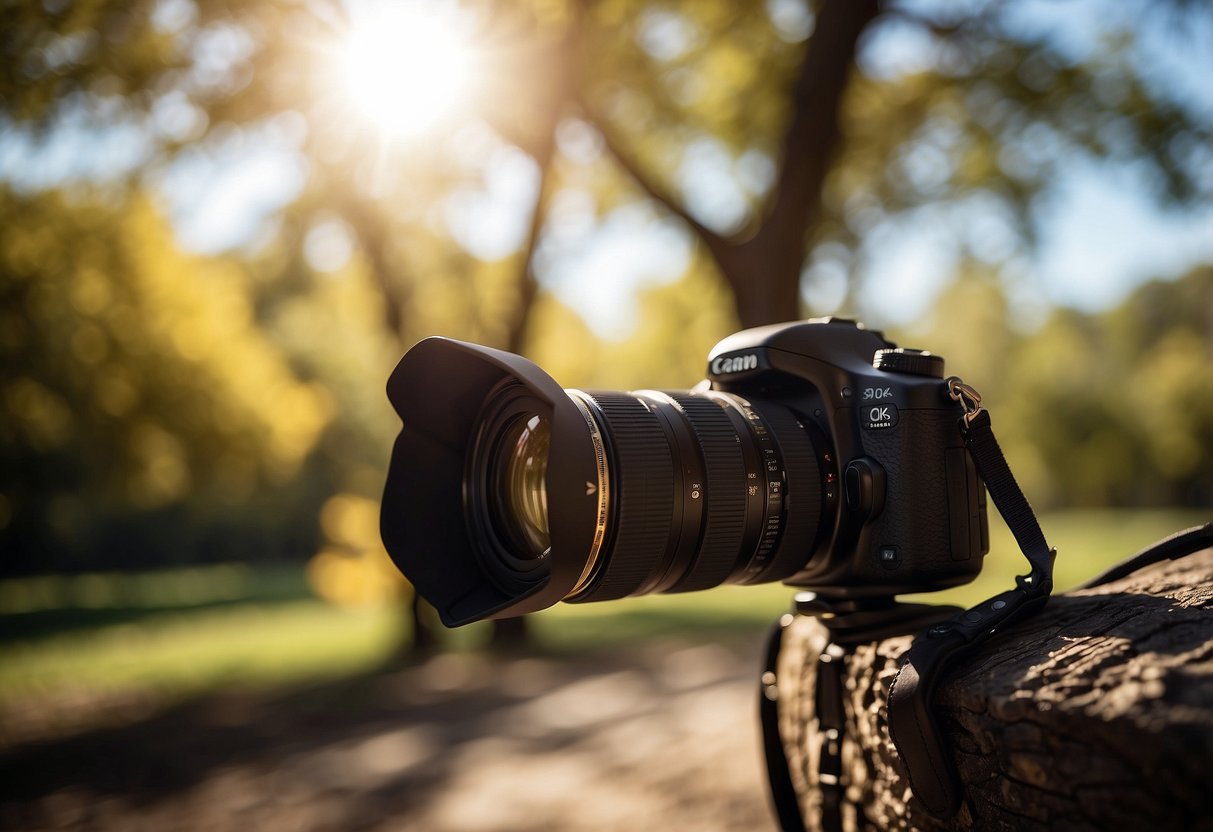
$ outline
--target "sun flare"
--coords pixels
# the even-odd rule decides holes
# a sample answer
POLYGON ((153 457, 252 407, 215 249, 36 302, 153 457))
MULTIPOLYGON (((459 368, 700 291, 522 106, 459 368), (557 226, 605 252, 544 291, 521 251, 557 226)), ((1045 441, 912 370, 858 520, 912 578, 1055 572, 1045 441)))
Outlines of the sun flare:
POLYGON ((357 113, 390 138, 408 138, 424 132, 461 107, 470 93, 475 57, 465 21, 449 4, 434 2, 390 2, 386 0, 370 0, 354 8, 351 26, 337 58, 343 95, 357 113))

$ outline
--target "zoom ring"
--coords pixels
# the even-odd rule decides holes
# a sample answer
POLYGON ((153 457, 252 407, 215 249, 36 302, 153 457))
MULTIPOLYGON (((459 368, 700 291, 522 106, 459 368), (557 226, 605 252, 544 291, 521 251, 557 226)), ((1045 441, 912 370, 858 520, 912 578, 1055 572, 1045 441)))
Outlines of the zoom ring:
POLYGON ((668 544, 674 508, 674 474, 671 450, 657 417, 635 398, 626 394, 592 393, 591 397, 598 407, 613 457, 612 473, 618 484, 611 495, 616 502, 613 525, 616 531, 603 571, 585 592, 571 601, 599 601, 624 597, 634 592, 642 585, 652 568, 662 562, 668 544))
POLYGON ((699 551, 687 573, 670 588, 671 592, 693 591, 717 586, 727 579, 737 563, 745 529, 745 468, 738 433, 723 409, 711 399, 670 392, 669 396, 678 403, 694 431, 702 449, 705 466, 705 523, 699 551))

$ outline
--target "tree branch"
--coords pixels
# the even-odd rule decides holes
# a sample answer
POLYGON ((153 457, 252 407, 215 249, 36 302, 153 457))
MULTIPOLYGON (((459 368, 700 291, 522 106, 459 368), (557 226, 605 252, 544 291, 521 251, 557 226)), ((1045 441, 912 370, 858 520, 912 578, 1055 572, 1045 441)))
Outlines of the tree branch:
POLYGON ((798 315, 799 279, 805 253, 805 240, 816 219, 826 178, 841 136, 839 110, 853 64, 859 36, 879 12, 877 0, 827 0, 820 8, 794 88, 788 125, 784 136, 779 172, 767 209, 756 234, 744 241, 726 238, 701 224, 677 198, 645 172, 620 136, 582 93, 576 96, 581 109, 602 134, 609 153, 645 193, 683 220, 706 245, 733 291, 743 325, 752 326, 798 315))
POLYGON ((679 200, 647 174, 626 146, 625 142, 611 126, 606 117, 599 113, 582 93, 578 92, 575 97, 583 115, 603 136, 605 147, 628 175, 648 196, 658 202, 688 225, 706 246, 724 270, 728 272, 735 257, 736 243, 712 230, 695 218, 679 200))

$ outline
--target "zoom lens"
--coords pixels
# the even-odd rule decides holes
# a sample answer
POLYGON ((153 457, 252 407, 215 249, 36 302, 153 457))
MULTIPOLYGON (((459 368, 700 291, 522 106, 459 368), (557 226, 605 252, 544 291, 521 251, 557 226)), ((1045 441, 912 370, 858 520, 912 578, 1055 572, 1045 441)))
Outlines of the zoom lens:
MULTIPOLYGON (((601 527, 583 561, 570 566, 581 575, 565 601, 596 601, 649 593, 699 590, 725 583, 759 583, 783 579, 803 568, 819 535, 823 506, 821 468, 812 438, 787 406, 716 392, 586 392, 566 391, 582 412, 600 458, 598 481, 586 480, 586 495, 597 500, 601 527)), ((549 524, 563 521, 548 515, 547 473, 561 461, 550 457, 551 435, 547 422, 519 385, 505 384, 486 400, 466 477, 466 506, 482 565, 502 587, 510 590, 546 575, 551 539, 549 524)))

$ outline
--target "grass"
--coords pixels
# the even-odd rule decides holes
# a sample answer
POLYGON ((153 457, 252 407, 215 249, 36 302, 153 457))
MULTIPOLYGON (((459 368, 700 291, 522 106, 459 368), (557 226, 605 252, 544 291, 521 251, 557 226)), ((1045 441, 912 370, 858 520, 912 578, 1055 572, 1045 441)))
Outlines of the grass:
POLYGON ((14 641, 138 621, 167 613, 193 612, 249 604, 272 604, 311 597, 303 571, 296 565, 254 567, 234 563, 214 566, 170 569, 143 573, 88 574, 75 576, 51 575, 0 582, 0 615, 5 625, 0 630, 0 645, 14 641))
MULTIPOLYGON (((1213 520, 1213 512, 1166 510, 1112 510, 1100 509, 1057 512, 1041 516, 1040 520, 1047 542, 1058 550, 1054 570, 1055 592, 1064 592, 1077 586, 1160 539, 1179 530, 1213 520)), ((934 598, 942 602, 971 606, 1013 585, 1014 576, 1028 572, 1027 563, 1010 533, 990 505, 991 548, 982 572, 972 584, 922 598, 934 598)))
POLYGON ((335 609, 315 600, 301 600, 273 605, 247 604, 220 610, 210 609, 165 614, 146 619, 7 645, 0 652, 0 699, 15 692, 52 692, 57 689, 92 688, 106 690, 148 686, 162 693, 175 694, 219 687, 229 683, 248 685, 275 684, 307 678, 341 676, 361 669, 381 658, 395 641, 394 615, 382 613, 357 614, 335 609))
MULTIPOLYGON (((56 577, 0 582, 0 707, 18 701, 81 699, 136 690, 166 700, 231 686, 271 686, 365 672, 387 661, 406 632, 396 609, 349 611, 330 606, 311 596, 300 568, 255 569, 230 565, 154 573, 56 577)), ((561 605, 532 617, 532 631, 540 647, 560 654, 623 646, 662 635, 748 642, 789 608, 793 589, 778 584, 756 587, 723 587, 702 593, 637 598, 599 605, 561 605)), ((1210 518, 1198 514, 1168 511, 1117 512, 1095 511, 1052 514, 1041 518, 1047 538, 1059 551, 1056 571, 1058 590, 1073 586, 1166 534, 1210 518)), ((1026 566, 1009 533, 992 517, 992 553, 980 578, 969 586, 929 596, 934 601, 971 605, 1008 587, 1026 566)), ((455 649, 475 649, 487 640, 486 626, 477 625, 449 635, 455 649)))

